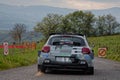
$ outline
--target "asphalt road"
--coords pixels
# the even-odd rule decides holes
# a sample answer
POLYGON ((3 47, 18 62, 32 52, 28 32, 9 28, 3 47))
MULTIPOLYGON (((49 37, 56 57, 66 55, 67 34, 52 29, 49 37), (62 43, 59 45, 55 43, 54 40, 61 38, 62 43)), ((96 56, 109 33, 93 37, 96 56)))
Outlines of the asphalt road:
POLYGON ((45 74, 38 72, 37 71, 37 66, 36 64, 31 66, 17 68, 3 71, 0 71, 0 80, 120 80, 120 63, 118 62, 116 62, 109 60, 99 58, 95 58, 95 74, 93 75, 82 74, 81 72, 68 72, 64 71, 63 73, 63 71, 57 72, 59 71, 45 74))

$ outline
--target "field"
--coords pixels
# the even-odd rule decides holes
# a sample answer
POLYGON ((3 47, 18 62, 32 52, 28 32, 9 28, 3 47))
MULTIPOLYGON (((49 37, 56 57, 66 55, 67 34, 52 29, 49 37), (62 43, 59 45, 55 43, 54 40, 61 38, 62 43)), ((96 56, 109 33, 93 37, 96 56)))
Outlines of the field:
POLYGON ((88 38, 88 39, 91 44, 92 45, 96 46, 94 48, 95 54, 97 57, 98 52, 98 48, 104 48, 102 47, 107 48, 107 54, 105 58, 117 61, 120 61, 120 35, 115 35, 111 36, 107 36, 97 37, 92 37, 88 38))
POLYGON ((38 44, 37 43, 37 48, 35 50, 27 49, 9 49, 9 55, 5 56, 3 53, 3 49, 0 49, 0 70, 5 70, 6 69, 18 67, 23 66, 31 65, 36 63, 37 61, 37 54, 38 52, 41 48, 43 44, 43 42, 42 42, 38 44))
MULTIPOLYGON (((22 66, 26 66, 31 65, 37 63, 37 54, 38 50, 40 50, 44 43, 45 42, 41 42, 37 44, 37 48, 35 50, 27 49, 10 49, 9 51, 9 55, 5 56, 4 54, 3 56, 3 49, 0 49, 0 70, 3 70, 13 68, 22 66)), ((98 48, 104 47, 107 48, 107 56, 105 58, 113 60, 118 61, 120 62, 120 35, 113 35, 115 36, 111 36, 95 37, 89 37, 88 40, 91 44, 91 45, 95 45, 95 47, 93 48, 95 52, 96 57, 98 53, 98 48)))

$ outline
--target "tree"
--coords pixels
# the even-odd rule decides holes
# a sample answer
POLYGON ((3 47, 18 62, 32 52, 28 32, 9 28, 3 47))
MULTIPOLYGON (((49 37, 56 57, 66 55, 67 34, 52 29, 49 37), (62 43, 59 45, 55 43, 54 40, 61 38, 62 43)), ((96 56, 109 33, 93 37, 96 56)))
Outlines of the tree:
POLYGON ((68 20, 67 17, 63 17, 62 20, 61 26, 59 26, 58 31, 58 33, 72 33, 72 30, 71 25, 68 20))
POLYGON ((115 33, 116 29, 116 28, 120 27, 120 24, 117 22, 115 17, 114 17, 110 14, 107 15, 99 16, 96 22, 97 31, 98 35, 110 35, 115 33))
POLYGON ((93 27, 95 19, 94 15, 90 12, 76 11, 67 15, 66 16, 67 20, 72 31, 72 33, 79 33, 84 34, 90 36, 91 35, 94 28, 93 27))
POLYGON ((61 26, 62 22, 62 15, 54 14, 49 14, 45 17, 44 17, 42 21, 38 23, 34 29, 36 31, 40 32, 44 35, 46 39, 49 37, 49 34, 54 33, 59 31, 59 27, 61 26))
POLYGON ((106 31, 105 26, 106 28, 105 21, 105 16, 103 15, 104 16, 99 16, 97 20, 96 19, 96 24, 97 30, 96 28, 97 31, 96 32, 98 36, 101 35, 105 35, 106 33, 106 31))
POLYGON ((110 35, 115 33, 115 29, 119 27, 120 27, 120 24, 117 22, 115 17, 110 14, 108 14, 108 16, 107 14, 105 18, 106 20, 106 29, 107 35, 110 35))
POLYGON ((25 24, 15 24, 13 28, 10 32, 12 38, 16 41, 20 43, 21 43, 23 33, 27 32, 26 31, 26 27, 25 24))
POLYGON ((95 18, 93 14, 90 12, 85 12, 85 16, 83 20, 84 21, 83 32, 85 34, 88 36, 94 35, 94 27, 93 27, 95 22, 95 18))

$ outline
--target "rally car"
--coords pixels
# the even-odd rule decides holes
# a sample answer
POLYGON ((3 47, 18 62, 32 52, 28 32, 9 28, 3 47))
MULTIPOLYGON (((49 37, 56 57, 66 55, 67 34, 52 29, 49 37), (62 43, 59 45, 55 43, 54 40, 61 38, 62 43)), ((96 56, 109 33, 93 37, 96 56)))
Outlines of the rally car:
POLYGON ((93 65, 94 55, 93 50, 91 49, 88 43, 85 35, 77 34, 52 34, 47 41, 43 47, 41 51, 38 51, 38 71, 45 72, 46 72, 47 69, 52 70, 69 70, 82 71, 90 74, 94 74, 94 63, 93 65))

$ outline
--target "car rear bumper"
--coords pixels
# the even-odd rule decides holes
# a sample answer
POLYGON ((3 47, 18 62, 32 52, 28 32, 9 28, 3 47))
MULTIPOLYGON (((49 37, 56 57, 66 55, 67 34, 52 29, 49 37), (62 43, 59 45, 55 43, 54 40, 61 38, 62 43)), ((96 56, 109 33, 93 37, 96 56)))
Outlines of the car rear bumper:
POLYGON ((53 70, 81 70, 79 71, 84 70, 85 70, 89 67, 88 66, 87 62, 83 63, 85 64, 81 63, 81 61, 77 63, 73 63, 61 62, 56 62, 44 63, 41 65, 39 65, 39 68, 43 68, 41 67, 47 68, 53 70))

